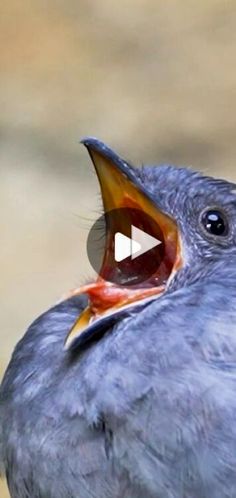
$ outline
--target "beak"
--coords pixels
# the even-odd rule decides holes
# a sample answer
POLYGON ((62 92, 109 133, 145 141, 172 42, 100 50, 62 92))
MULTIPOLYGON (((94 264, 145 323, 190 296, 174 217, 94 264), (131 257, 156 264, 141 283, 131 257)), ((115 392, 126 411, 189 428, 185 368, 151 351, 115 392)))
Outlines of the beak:
POLYGON ((86 147, 92 160, 100 185, 106 222, 106 234, 103 260, 97 281, 77 289, 70 295, 87 294, 89 299, 88 307, 80 315, 67 336, 65 344, 65 349, 73 349, 94 338, 122 316, 129 313, 130 308, 142 307, 152 300, 163 294, 175 274, 183 265, 182 261, 180 236, 176 222, 157 207, 157 203, 141 184, 134 169, 130 166, 103 143, 94 138, 87 138, 81 141, 86 147), (120 232, 128 235, 128 227, 132 224, 137 225, 137 213, 148 215, 149 225, 148 230, 151 235, 163 241, 162 247, 149 251, 138 258, 134 265, 130 258, 125 259, 125 267, 114 259, 114 238, 116 233, 120 232), (154 265, 152 274, 147 276, 145 272, 152 259, 154 265), (127 275, 127 280, 118 281, 121 270, 127 275), (125 210, 125 216, 120 216, 118 210, 125 210), (106 218, 110 212, 114 212, 114 216, 106 218))

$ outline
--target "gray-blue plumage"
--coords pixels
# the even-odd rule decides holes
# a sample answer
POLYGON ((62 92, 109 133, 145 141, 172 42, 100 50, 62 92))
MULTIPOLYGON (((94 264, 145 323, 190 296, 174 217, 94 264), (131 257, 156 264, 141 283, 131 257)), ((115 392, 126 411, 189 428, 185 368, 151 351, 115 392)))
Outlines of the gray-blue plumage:
POLYGON ((74 298, 57 305, 36 320, 16 347, 2 383, 0 394, 0 466, 7 477, 12 498, 236 498, 236 201, 235 184, 201 176, 188 170, 171 167, 146 167, 136 172, 137 183, 143 184, 160 208, 175 219, 181 232, 185 264, 173 279, 165 293, 143 309, 133 311, 106 333, 104 337, 83 350, 75 352, 65 351, 63 347, 67 333, 85 304, 85 298, 74 298), (201 214, 206 207, 222 209, 229 223, 228 236, 214 237, 206 233, 201 225, 201 214))

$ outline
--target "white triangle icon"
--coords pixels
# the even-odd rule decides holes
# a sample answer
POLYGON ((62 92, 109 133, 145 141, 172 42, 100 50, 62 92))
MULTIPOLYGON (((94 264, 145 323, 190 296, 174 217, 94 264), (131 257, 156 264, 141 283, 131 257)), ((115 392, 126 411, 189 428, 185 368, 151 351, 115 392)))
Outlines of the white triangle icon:
POLYGON ((133 225, 131 227, 131 241, 132 249, 131 258, 134 259, 155 247, 161 244, 162 244, 162 242, 138 228, 133 225), (136 250, 133 246, 134 242, 140 246, 140 248, 136 250))
POLYGON ((119 262, 131 256, 131 259, 134 259, 160 244, 163 243, 162 242, 138 228, 131 224, 131 238, 128 237, 120 232, 115 233, 114 246, 114 253, 115 261, 119 262))
POLYGON ((115 261, 119 262, 125 259, 133 254, 133 251, 136 252, 141 250, 141 245, 130 238, 119 232, 118 231, 115 235, 115 242, 114 246, 115 250, 115 261))

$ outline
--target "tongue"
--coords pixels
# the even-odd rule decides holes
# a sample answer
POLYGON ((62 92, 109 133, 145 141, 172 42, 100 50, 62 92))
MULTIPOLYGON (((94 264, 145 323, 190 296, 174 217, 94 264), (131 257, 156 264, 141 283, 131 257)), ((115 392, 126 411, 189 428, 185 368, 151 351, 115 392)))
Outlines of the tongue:
POLYGON ((96 282, 81 287, 72 292, 76 295, 86 293, 89 297, 89 305, 91 313, 94 317, 102 315, 108 310, 121 307, 131 303, 163 292, 164 290, 164 286, 147 288, 138 288, 134 289, 116 286, 116 285, 104 280, 100 277, 96 282))

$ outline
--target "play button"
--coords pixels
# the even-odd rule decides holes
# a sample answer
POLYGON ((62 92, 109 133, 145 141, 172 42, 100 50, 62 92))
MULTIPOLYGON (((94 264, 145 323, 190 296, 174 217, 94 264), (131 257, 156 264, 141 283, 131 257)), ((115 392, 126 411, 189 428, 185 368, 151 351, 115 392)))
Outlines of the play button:
POLYGON ((131 255, 131 259, 135 259, 158 245, 160 245, 162 242, 131 224, 131 238, 119 232, 115 233, 114 253, 115 261, 119 262, 122 261, 131 255))
POLYGON ((106 213, 97 220, 90 231, 87 242, 87 250, 89 261, 96 272, 105 279, 117 285, 134 286, 142 284, 143 286, 148 285, 148 281, 151 276, 155 274, 161 265, 165 252, 165 244, 163 234, 159 226, 154 219, 141 210, 132 208, 119 208, 106 213))

